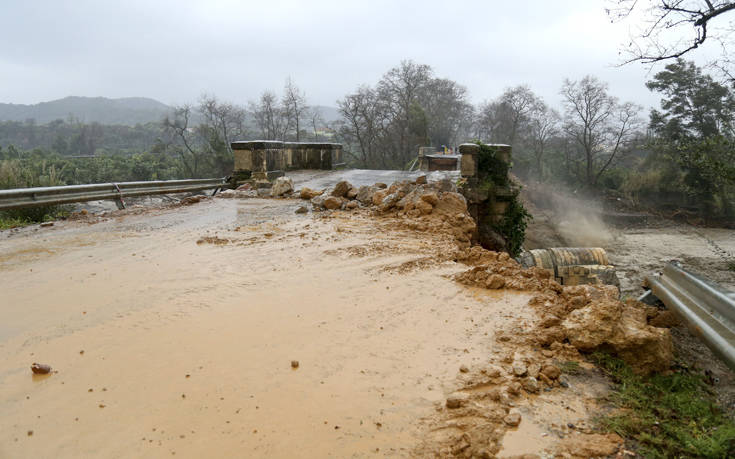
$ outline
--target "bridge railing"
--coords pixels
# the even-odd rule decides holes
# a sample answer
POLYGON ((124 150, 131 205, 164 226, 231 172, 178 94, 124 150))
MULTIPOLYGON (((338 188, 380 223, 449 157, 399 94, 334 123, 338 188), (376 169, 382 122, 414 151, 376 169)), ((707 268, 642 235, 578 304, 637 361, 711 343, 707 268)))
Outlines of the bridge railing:
POLYGON ((99 200, 115 200, 121 208, 124 199, 128 197, 161 194, 192 192, 212 189, 216 190, 227 185, 225 178, 208 178, 204 179, 170 180, 164 181, 143 181, 44 187, 0 190, 0 210, 5 210, 29 207, 57 205, 99 200))

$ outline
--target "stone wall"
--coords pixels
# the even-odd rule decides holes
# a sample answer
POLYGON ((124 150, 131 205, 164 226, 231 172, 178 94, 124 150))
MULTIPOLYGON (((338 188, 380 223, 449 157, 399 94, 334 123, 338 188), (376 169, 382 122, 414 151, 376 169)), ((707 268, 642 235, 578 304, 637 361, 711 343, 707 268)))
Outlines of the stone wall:
POLYGON ((511 146, 502 144, 487 145, 494 150, 494 162, 482 161, 480 145, 472 143, 467 143, 459 146, 458 151, 460 155, 460 174, 462 178, 461 192, 467 200, 470 214, 476 222, 478 227, 478 241, 483 247, 493 250, 508 250, 507 239, 493 229, 502 225, 508 205, 518 196, 519 189, 511 181, 507 173, 510 166, 511 156, 511 146), (494 166, 499 170, 489 170, 494 166))
POLYGON ((313 169, 330 170, 335 164, 342 163, 342 145, 334 143, 317 143, 269 141, 238 141, 231 144, 234 156, 234 176, 236 180, 261 179, 271 180, 284 174, 288 170, 313 169))

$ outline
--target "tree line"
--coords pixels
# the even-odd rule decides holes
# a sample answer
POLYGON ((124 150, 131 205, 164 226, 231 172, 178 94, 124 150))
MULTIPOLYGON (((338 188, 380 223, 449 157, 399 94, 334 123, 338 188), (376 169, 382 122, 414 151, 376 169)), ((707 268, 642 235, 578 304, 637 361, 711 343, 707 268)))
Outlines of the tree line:
POLYGON ((12 146, 0 147, 0 159, 25 164, 43 176, 42 169, 52 167, 64 183, 226 176, 232 172, 233 156, 230 144, 233 140, 254 139, 296 141, 325 141, 324 132, 330 131, 329 141, 343 142, 348 163, 355 168, 406 169, 416 157, 419 146, 452 147, 469 140, 508 144, 513 147, 514 172, 524 179, 557 182, 577 188, 612 191, 638 202, 667 202, 707 214, 732 216, 735 97, 732 87, 721 83, 690 62, 678 59, 653 76, 645 85, 662 96, 661 107, 646 115, 638 104, 617 98, 604 81, 590 75, 574 80, 566 79, 559 88, 562 103, 554 108, 525 84, 507 88, 496 98, 473 106, 466 88, 453 80, 436 76, 432 67, 407 60, 388 70, 375 84, 363 84, 337 101, 340 119, 327 124, 290 77, 285 83, 281 96, 269 89, 243 107, 205 94, 194 104, 179 106, 159 123, 132 127, 91 125, 62 120, 39 127, 32 123, 0 123, 0 139, 10 131, 21 145, 43 144, 43 148, 26 150, 12 146), (94 154, 95 158, 69 158, 94 154))

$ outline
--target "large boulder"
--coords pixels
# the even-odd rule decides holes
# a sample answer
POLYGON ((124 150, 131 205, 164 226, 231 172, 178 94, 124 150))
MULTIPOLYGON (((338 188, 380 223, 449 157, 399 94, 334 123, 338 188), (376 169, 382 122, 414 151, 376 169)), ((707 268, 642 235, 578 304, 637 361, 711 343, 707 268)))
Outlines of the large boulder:
POLYGON ((349 182, 342 180, 337 183, 332 191, 331 195, 338 198, 345 197, 347 194, 353 187, 349 182))
POLYGON ((270 193, 272 197, 284 196, 284 194, 292 192, 294 189, 293 184, 293 180, 289 177, 278 177, 273 183, 270 193))
POLYGON ((343 203, 343 198, 332 196, 328 196, 330 197, 325 198, 323 204, 326 209, 333 210, 341 208, 343 203))
POLYGON ((307 187, 303 187, 300 191, 300 198, 302 199, 309 200, 320 195, 324 192, 311 189, 307 187))
POLYGON ((372 201, 373 195, 379 188, 375 186, 361 186, 357 192, 356 199, 362 204, 368 206, 372 205, 373 203, 372 201))

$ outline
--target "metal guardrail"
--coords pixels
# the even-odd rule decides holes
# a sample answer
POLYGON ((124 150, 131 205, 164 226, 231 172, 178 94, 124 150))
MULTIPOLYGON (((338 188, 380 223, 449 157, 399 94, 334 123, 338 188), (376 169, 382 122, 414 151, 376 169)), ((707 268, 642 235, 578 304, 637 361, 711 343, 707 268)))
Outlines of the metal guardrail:
POLYGON ((124 203, 124 198, 137 196, 200 191, 210 189, 217 189, 226 185, 226 179, 222 178, 173 180, 165 181, 148 181, 113 183, 61 186, 0 190, 0 210, 4 210, 28 207, 65 204, 97 200, 116 200, 119 206, 124 203))
POLYGON ((654 295, 660 299, 667 307, 681 317, 692 331, 703 339, 707 345, 735 371, 735 292, 728 291, 707 280, 687 271, 674 262, 668 264, 660 275, 648 276, 646 280, 654 295))

